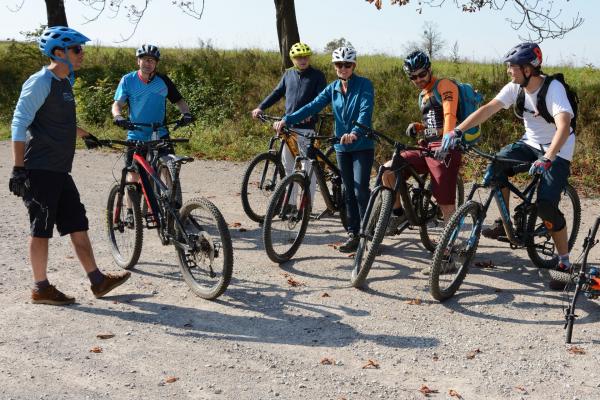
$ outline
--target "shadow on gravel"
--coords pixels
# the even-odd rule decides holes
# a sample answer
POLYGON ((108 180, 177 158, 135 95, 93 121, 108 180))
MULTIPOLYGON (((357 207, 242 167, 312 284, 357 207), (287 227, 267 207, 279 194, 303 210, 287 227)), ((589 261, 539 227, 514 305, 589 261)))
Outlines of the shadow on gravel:
POLYGON ((285 344, 316 347, 344 347, 356 342, 365 341, 393 348, 430 348, 438 346, 439 340, 433 337, 382 335, 372 335, 361 332, 341 321, 342 316, 366 316, 369 312, 344 306, 323 305, 299 300, 294 297, 298 294, 306 295, 308 291, 296 292, 273 285, 264 285, 257 288, 255 281, 246 283, 238 281, 235 286, 227 291, 227 299, 221 299, 215 302, 237 311, 237 315, 227 314, 210 310, 163 304, 152 302, 152 295, 130 295, 107 297, 106 300, 116 300, 127 305, 125 310, 98 308, 81 305, 75 306, 70 310, 115 318, 137 324, 160 325, 166 328, 165 333, 174 336, 199 339, 210 338, 240 342, 252 342, 276 344, 285 344), (249 314, 239 316, 239 312, 249 314))

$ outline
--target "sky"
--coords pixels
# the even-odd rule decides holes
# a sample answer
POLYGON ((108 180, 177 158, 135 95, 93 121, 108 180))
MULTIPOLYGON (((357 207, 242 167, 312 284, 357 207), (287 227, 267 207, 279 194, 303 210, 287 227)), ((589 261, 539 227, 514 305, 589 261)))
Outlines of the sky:
MULTIPOLYGON (((407 42, 419 40, 424 22, 433 21, 446 42, 445 54, 449 54, 451 46, 456 42, 461 57, 479 61, 497 62, 509 48, 522 41, 519 36, 528 36, 527 30, 514 31, 505 19, 520 17, 510 3, 501 11, 484 10, 476 13, 464 13, 456 7, 453 0, 446 0, 442 7, 424 7, 421 14, 417 13, 417 0, 413 1, 407 6, 390 5, 390 0, 383 0, 384 8, 380 10, 363 0, 295 0, 296 12, 301 40, 317 51, 322 50, 330 40, 343 37, 351 42, 360 54, 382 53, 399 56, 405 55, 407 42)), ((151 43, 160 46, 196 47, 209 41, 215 48, 230 49, 252 48, 278 50, 274 0, 206 0, 204 14, 200 21, 185 15, 167 0, 153 0, 134 36, 125 43, 118 43, 123 36, 128 36, 132 29, 123 12, 114 18, 108 12, 97 20, 86 24, 86 19, 94 16, 93 10, 76 0, 65 0, 69 25, 102 45, 136 47, 143 43, 151 43)), ((556 10, 564 7, 560 20, 567 24, 579 13, 585 20, 583 25, 561 39, 546 40, 541 45, 546 65, 566 64, 580 66, 591 64, 597 68, 600 66, 600 47, 592 43, 600 37, 600 8, 597 0, 554 0, 556 10)), ((46 21, 45 6, 41 0, 0 0, 0 39, 22 39, 20 32, 34 30, 46 21), (17 12, 10 11, 22 2, 22 8, 17 12)))

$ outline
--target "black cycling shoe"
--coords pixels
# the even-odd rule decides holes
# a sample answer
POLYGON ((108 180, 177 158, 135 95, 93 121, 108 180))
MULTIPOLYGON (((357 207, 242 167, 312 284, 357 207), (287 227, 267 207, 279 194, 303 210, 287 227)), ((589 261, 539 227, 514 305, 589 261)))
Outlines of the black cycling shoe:
POLYGON ((487 238, 496 240, 500 237, 506 237, 506 233, 501 219, 497 219, 491 227, 483 229, 482 231, 482 235, 487 238))
POLYGON ((358 236, 353 234, 349 234, 349 237, 345 243, 338 247, 338 250, 343 253, 350 253, 356 251, 358 247, 360 240, 358 236))

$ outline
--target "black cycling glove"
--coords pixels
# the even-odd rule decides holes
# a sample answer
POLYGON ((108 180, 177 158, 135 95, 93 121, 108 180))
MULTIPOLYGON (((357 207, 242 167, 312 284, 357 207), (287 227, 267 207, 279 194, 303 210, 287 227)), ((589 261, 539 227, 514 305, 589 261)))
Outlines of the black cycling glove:
POLYGON ((27 192, 30 188, 30 185, 28 175, 28 171, 23 167, 14 166, 9 181, 9 190, 15 195, 19 197, 24 197, 27 192))
POLYGON ((84 137, 83 136, 84 143, 87 149, 94 149, 102 145, 98 138, 91 134, 88 135, 84 137))
POLYGON ((136 128, 134 124, 128 119, 120 118, 115 118, 114 121, 115 125, 127 130, 135 130, 136 128))
POLYGON ((178 123, 179 126, 184 126, 189 124, 193 122, 194 120, 194 118, 192 114, 190 113, 184 113, 178 123))

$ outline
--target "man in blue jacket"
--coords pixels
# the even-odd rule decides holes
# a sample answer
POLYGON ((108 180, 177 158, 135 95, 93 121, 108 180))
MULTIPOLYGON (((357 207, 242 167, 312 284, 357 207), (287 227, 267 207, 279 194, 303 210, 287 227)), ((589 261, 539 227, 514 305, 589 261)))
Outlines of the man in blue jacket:
POLYGON ((68 27, 54 26, 46 29, 39 39, 39 47, 42 53, 50 58, 50 64, 31 76, 24 84, 15 110, 12 125, 12 138, 14 165, 9 184, 10 191, 23 199, 29 213, 31 234, 29 250, 35 284, 31 294, 32 304, 66 305, 74 303, 75 299, 61 292, 49 283, 47 276, 48 246, 55 224, 60 235, 69 234, 76 253, 91 282, 91 289, 95 297, 101 297, 126 281, 131 276, 129 272, 118 274, 104 274, 98 270, 87 232, 88 222, 85 209, 70 173, 74 156, 76 137, 82 137, 88 148, 98 147, 99 143, 95 137, 77 126, 75 103, 72 88, 73 74, 82 64, 84 52, 82 45, 89 41, 87 37, 68 27))
MULTIPOLYGON (((324 74, 310 65, 310 58, 312 52, 309 46, 303 43, 296 43, 290 49, 289 54, 294 66, 285 71, 280 81, 271 94, 264 99, 257 108, 252 111, 252 117, 257 118, 267 109, 276 103, 285 95, 285 115, 291 114, 310 102, 326 87, 326 80, 324 74)), ((314 132, 317 120, 316 116, 312 115, 292 126, 292 128, 302 134, 310 134, 314 132)), ((284 145, 282 159, 287 176, 294 172, 295 158, 288 147, 284 145)), ((296 136, 299 148, 305 148, 308 142, 304 137, 296 136)), ((310 193, 313 199, 316 187, 316 181, 313 177, 311 181, 310 193)), ((296 196, 292 196, 293 202, 296 196)))

